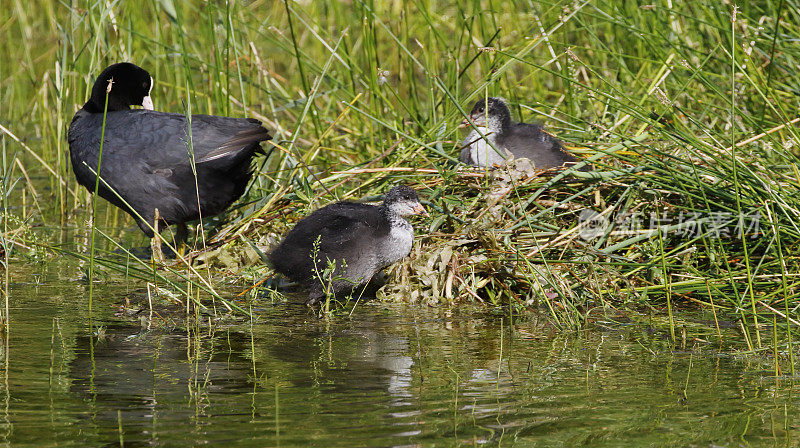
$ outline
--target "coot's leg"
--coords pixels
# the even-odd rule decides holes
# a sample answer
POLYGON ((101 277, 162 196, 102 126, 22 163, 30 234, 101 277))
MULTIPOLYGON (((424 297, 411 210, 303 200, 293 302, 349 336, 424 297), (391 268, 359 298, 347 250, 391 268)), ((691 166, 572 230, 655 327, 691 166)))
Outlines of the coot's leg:
POLYGON ((325 294, 320 284, 316 285, 312 286, 311 285, 308 298, 305 303, 306 305, 310 307, 318 303, 325 298, 325 294))
POLYGON ((363 298, 375 298, 377 291, 387 283, 387 279, 385 274, 382 270, 373 275, 366 285, 363 285, 358 288, 358 290, 363 298))
POLYGON ((186 242, 188 238, 188 228, 186 223, 178 223, 177 228, 174 239, 175 248, 178 254, 183 255, 186 249, 186 242))
POLYGON ((164 264, 164 257, 161 246, 161 240, 159 232, 159 228, 160 216, 159 210, 156 208, 154 211, 153 228, 154 232, 153 236, 151 240, 151 247, 153 262, 164 264))

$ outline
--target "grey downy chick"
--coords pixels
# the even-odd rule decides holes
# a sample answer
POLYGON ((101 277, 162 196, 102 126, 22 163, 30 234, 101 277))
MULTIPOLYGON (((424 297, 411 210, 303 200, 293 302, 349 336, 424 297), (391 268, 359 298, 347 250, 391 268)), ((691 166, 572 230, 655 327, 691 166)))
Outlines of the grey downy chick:
MULTIPOLYGON (((543 131, 542 125, 512 122, 509 109, 503 101, 497 98, 491 97, 476 102, 470 114, 470 119, 474 128, 465 138, 459 160, 469 165, 489 168, 502 163, 511 155, 515 158, 528 158, 533 162, 536 169, 546 169, 561 166, 568 162, 577 162, 576 158, 566 152, 558 139, 543 131)), ((461 127, 469 126, 469 122, 465 119, 461 127)))
POLYGON ((321 300, 330 285, 333 294, 359 292, 381 270, 409 255, 412 247, 414 234, 413 227, 404 217, 417 214, 428 216, 419 201, 416 191, 407 186, 395 186, 387 193, 382 204, 378 206, 348 201, 337 202, 316 210, 296 224, 286 235, 282 241, 268 256, 275 270, 292 280, 309 287, 308 305, 312 305, 321 300), (329 285, 326 279, 318 278, 331 262, 335 266, 330 275, 334 280, 329 285))

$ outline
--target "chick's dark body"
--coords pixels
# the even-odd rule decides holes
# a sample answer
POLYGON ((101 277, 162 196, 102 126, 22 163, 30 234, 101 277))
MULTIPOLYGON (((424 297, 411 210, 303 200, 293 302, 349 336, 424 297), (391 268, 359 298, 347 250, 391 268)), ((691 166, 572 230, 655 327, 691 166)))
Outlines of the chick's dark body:
POLYGON ((459 158, 462 163, 490 168, 503 162, 508 152, 516 158, 526 158, 532 161, 536 169, 547 169, 561 166, 566 163, 577 162, 577 159, 565 151, 560 141, 545 131, 541 125, 521 122, 513 122, 508 108, 504 101, 498 98, 489 97, 476 102, 470 114, 470 119, 475 128, 466 137, 459 158))
POLYGON ((414 236, 413 226, 402 217, 417 214, 427 215, 419 200, 417 193, 409 186, 401 185, 392 188, 379 206, 346 201, 334 203, 317 210, 298 222, 269 255, 270 261, 276 271, 309 288, 308 304, 317 303, 325 294, 325 290, 334 294, 351 291, 361 295, 380 273, 382 269, 408 256, 412 248, 414 236), (331 262, 335 264, 330 278, 324 275, 331 262))
POLYGON ((376 257, 371 253, 378 248, 378 243, 390 233, 390 223, 379 206, 350 202, 338 202, 324 207, 315 211, 303 219, 301 225, 296 225, 285 237, 279 246, 270 255, 270 260, 277 271, 294 281, 304 283, 311 282, 316 272, 321 273, 327 266, 327 260, 336 261, 341 271, 343 261, 348 266, 346 270, 354 275, 365 273, 370 274, 376 257), (359 264, 365 264, 365 269, 360 268, 359 264))
POLYGON ((548 168, 557 167, 569 162, 576 162, 576 158, 566 152, 558 139, 546 133, 539 124, 519 123, 511 123, 508 128, 496 138, 500 147, 508 149, 517 158, 529 158, 537 168, 548 168))

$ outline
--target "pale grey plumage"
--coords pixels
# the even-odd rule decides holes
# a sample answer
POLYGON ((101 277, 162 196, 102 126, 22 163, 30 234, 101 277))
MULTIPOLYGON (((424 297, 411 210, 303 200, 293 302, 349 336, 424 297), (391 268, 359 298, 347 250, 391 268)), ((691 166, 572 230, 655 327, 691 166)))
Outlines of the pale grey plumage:
POLYGON ((546 133, 540 125, 512 122, 508 108, 502 100, 490 97, 486 100, 479 100, 473 108, 470 115, 474 128, 465 139, 459 157, 461 162, 475 166, 490 167, 500 164, 507 158, 509 153, 516 158, 529 158, 537 169, 544 169, 561 166, 569 162, 577 162, 576 158, 566 152, 558 139, 546 133))

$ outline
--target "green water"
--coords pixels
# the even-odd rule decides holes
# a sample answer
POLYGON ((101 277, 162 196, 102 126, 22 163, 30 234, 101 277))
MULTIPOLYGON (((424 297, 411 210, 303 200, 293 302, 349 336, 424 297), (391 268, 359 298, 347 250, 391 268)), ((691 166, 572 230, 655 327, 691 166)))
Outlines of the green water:
MULTIPOLYGON (((464 311, 369 303, 329 321, 319 320, 300 305, 265 301, 253 310, 253 320, 212 313, 187 321, 179 306, 157 302, 152 317, 142 292, 120 280, 97 283, 92 331, 87 308, 87 284, 78 280, 82 271, 75 260, 61 259, 44 264, 18 263, 11 289, 10 354, 0 378, 0 437, 9 446, 221 446, 629 446, 797 446, 797 386, 791 378, 776 378, 767 356, 744 355, 690 338, 685 348, 672 349, 665 332, 604 319, 581 334, 558 332, 543 318, 510 319, 484 311, 464 311)), ((712 341, 715 328, 700 329, 692 336, 712 341)))

